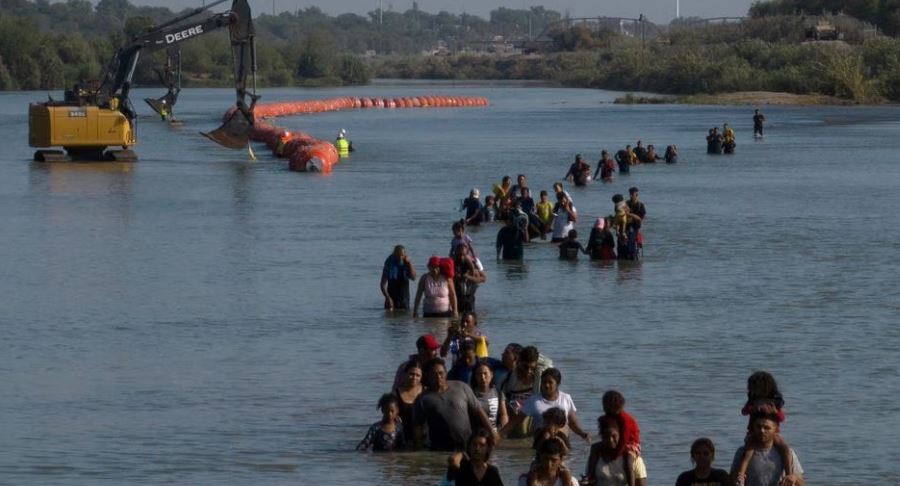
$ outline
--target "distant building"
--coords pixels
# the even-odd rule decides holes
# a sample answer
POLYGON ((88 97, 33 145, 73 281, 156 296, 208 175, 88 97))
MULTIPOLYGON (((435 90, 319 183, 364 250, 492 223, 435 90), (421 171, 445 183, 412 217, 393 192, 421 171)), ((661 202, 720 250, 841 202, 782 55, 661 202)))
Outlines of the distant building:
POLYGON ((422 51, 422 54, 426 56, 448 56, 452 54, 449 49, 447 43, 444 41, 439 40, 436 46, 431 47, 430 49, 426 49, 422 51))

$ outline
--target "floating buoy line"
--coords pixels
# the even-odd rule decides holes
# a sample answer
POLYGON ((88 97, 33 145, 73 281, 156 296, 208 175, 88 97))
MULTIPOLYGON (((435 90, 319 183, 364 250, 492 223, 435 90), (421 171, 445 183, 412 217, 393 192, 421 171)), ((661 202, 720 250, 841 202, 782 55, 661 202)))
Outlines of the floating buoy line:
MULTIPOLYGON (((273 125, 264 120, 278 117, 354 109, 384 108, 479 107, 488 105, 488 98, 465 96, 417 96, 416 97, 384 98, 346 97, 311 100, 290 101, 258 104, 253 108, 256 120, 250 134, 250 140, 263 143, 272 151, 275 156, 288 159, 289 169, 293 171, 305 171, 330 172, 339 160, 339 154, 335 146, 329 141, 319 139, 303 132, 273 125)), ((236 107, 232 107, 224 116, 228 119, 236 107)))

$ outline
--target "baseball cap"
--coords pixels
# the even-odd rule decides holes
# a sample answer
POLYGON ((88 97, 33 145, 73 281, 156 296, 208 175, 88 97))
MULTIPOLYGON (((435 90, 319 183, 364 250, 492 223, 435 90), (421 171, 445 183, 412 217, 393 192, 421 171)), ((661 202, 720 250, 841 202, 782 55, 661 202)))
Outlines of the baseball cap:
POLYGON ((416 344, 417 348, 425 347, 429 349, 434 350, 440 348, 440 345, 437 340, 432 334, 426 334, 421 336, 417 339, 416 344))

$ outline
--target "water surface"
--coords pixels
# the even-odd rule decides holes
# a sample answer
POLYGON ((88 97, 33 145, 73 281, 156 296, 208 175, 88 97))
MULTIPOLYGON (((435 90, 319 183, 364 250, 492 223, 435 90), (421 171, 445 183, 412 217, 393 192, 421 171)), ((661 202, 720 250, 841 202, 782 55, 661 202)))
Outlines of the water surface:
MULTIPOLYGON (((0 219, 2 223, 0 307, 0 483, 25 484, 437 484, 446 457, 428 453, 375 455, 351 452, 378 414, 375 403, 422 332, 442 333, 446 323, 385 315, 378 287, 381 263, 395 244, 405 244, 421 273, 429 255, 447 253, 458 202, 474 186, 484 193, 504 175, 527 174, 533 190, 550 189, 579 151, 595 162, 601 148, 614 149, 635 141, 680 147, 680 164, 638 167, 612 184, 570 189, 581 217, 577 228, 586 236, 593 218, 611 211, 610 195, 637 184, 648 207, 645 259, 638 265, 559 262, 553 245, 539 243, 528 247, 524 264, 501 264, 492 257, 496 226, 472 231, 489 278, 478 294, 478 311, 495 356, 508 341, 535 344, 562 369, 564 390, 573 395, 582 424, 592 430, 604 389, 619 388, 640 423, 651 484, 673 483, 678 473, 690 467, 688 448, 694 438, 709 435, 719 447, 717 465, 725 468, 743 439, 746 421, 740 414, 746 377, 757 368, 773 371, 787 400, 784 434, 796 449, 811 484, 900 483, 898 316, 900 309, 900 192, 900 118, 895 107, 765 107, 771 126, 764 141, 751 139, 752 109, 745 107, 611 105, 614 92, 524 86, 397 83, 349 89, 263 91, 265 101, 352 95, 384 97, 433 93, 488 96, 489 108, 366 110, 282 118, 278 123, 328 140, 345 127, 358 150, 329 176, 292 173, 257 146, 258 161, 211 144, 197 133, 213 128, 234 95, 225 90, 184 90, 175 111, 185 124, 174 128, 156 121, 143 106, 135 164, 37 164, 27 146, 27 102, 45 99, 46 93, 0 93, 0 219), (705 130, 730 121, 738 133, 737 155, 713 157, 704 154, 705 130)), ((495 458, 509 484, 528 467, 528 443, 505 442, 495 458)), ((582 470, 587 448, 577 444, 571 467, 582 470)), ((135 100, 159 93, 137 90, 135 100)))

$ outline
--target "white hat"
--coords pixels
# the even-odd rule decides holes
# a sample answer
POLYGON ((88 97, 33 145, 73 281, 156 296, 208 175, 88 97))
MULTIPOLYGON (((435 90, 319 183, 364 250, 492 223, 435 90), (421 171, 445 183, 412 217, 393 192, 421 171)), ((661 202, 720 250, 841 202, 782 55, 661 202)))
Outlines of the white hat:
POLYGON ((474 187, 471 191, 471 195, 476 198, 480 197, 480 193, 479 189, 475 188, 474 187))

